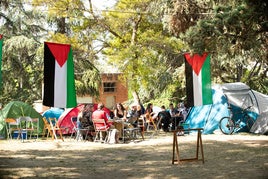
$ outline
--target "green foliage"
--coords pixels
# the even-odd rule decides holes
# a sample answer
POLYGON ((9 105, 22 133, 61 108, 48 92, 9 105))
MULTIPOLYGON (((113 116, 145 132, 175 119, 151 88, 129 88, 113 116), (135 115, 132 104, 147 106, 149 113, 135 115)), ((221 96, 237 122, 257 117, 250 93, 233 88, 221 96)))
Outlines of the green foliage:
POLYGON ((175 68, 172 64, 177 63, 175 66, 179 66, 183 62, 177 62, 178 58, 178 53, 182 47, 182 43, 178 39, 171 37, 163 31, 163 26, 161 22, 161 17, 157 17, 152 15, 153 10, 150 6, 151 1, 132 1, 126 0, 118 2, 115 8, 116 11, 105 15, 105 18, 110 27, 115 33, 112 34, 107 42, 109 44, 106 49, 105 48, 103 53, 109 57, 109 62, 117 67, 124 74, 124 78, 128 81, 128 89, 138 93, 141 100, 144 101, 148 101, 152 99, 160 97, 164 91, 168 90, 170 85, 175 82, 172 74, 175 68), (119 13, 123 11, 128 13, 119 13))
POLYGON ((35 51, 39 44, 32 39, 30 39, 24 36, 15 36, 11 38, 4 41, 3 52, 4 50, 2 64, 3 84, 2 94, 0 98, 2 103, 6 103, 12 100, 16 100, 33 103, 33 101, 41 98, 41 88, 42 90, 41 81, 41 76, 40 72, 42 67, 39 62, 35 60, 35 51))
MULTIPOLYGON (((260 0, 252 2, 247 0, 235 1, 230 0, 222 2, 207 3, 207 7, 203 9, 203 13, 194 13, 199 18, 194 19, 193 23, 183 29, 171 24, 171 28, 175 34, 179 34, 181 39, 186 43, 189 51, 196 53, 202 53, 206 51, 212 54, 212 75, 214 83, 231 82, 241 81, 262 92, 267 93, 267 88, 262 84, 267 84, 267 39, 267 33, 268 29, 267 12, 268 10, 267 5, 264 1, 260 0), (263 76, 265 78, 259 78, 259 76, 263 76)), ((199 8, 204 7, 204 1, 194 1, 199 8)), ((183 8, 191 12, 191 7, 187 6, 183 8)), ((173 19, 173 24, 180 23, 181 19, 176 22, 176 19, 173 19)), ((180 11, 175 6, 173 11, 180 11)), ((189 13, 186 19, 194 14, 189 13)))
POLYGON ((212 79, 214 83, 241 81, 246 83, 254 89, 268 94, 268 84, 267 31, 268 27, 267 12, 267 3, 263 0, 250 1, 246 0, 233 1, 185 0, 145 0, 119 0, 112 11, 103 11, 101 15, 94 10, 91 1, 63 0, 56 1, 48 0, 16 0, 12 1, 0 1, 1 21, 0 31, 4 36, 2 71, 3 75, 3 87, 0 99, 3 104, 11 100, 19 100, 31 103, 35 100, 42 99, 43 41, 49 41, 72 44, 75 66, 76 89, 79 95, 89 94, 97 97, 100 83, 100 71, 95 67, 100 63, 104 69, 108 68, 98 61, 108 58, 108 63, 124 74, 124 78, 128 83, 129 89, 135 97, 137 94, 143 103, 153 100, 153 103, 159 106, 163 104, 167 106, 170 102, 177 103, 185 98, 184 52, 188 51, 196 53, 207 51, 211 54, 212 79))

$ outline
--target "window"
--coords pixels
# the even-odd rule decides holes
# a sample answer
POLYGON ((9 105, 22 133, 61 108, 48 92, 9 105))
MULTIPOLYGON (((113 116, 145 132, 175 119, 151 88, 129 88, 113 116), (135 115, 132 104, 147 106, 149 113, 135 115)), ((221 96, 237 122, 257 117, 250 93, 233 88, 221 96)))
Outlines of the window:
POLYGON ((114 82, 104 82, 103 85, 104 92, 115 92, 116 90, 116 83, 114 82))

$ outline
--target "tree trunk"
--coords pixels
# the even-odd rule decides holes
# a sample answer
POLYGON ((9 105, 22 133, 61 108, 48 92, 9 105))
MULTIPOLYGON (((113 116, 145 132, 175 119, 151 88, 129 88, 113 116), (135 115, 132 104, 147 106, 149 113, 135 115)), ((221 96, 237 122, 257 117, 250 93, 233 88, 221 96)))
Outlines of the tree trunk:
POLYGON ((135 89, 132 93, 133 99, 134 99, 134 103, 139 104, 141 104, 139 96, 136 90, 135 89))

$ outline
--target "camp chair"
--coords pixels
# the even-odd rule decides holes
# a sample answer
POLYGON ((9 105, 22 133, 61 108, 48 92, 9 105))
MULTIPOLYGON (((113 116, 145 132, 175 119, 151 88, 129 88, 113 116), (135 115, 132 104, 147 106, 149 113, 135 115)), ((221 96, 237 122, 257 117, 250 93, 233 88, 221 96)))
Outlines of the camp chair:
POLYGON ((20 129, 21 131, 20 126, 19 124, 20 124, 18 119, 8 118, 6 120, 5 118, 6 125, 7 137, 8 139, 12 139, 12 133, 15 131, 17 131, 18 133, 17 139, 18 137, 19 139, 20 129))
POLYGON ((99 141, 103 142, 107 142, 108 137, 109 133, 109 125, 108 127, 104 119, 92 119, 92 120, 96 134, 94 141, 95 142, 99 141), (103 141, 102 137, 102 133, 105 133, 106 135, 104 141, 103 141))
MULTIPOLYGON (((21 116, 19 119, 20 123, 21 133, 26 133, 26 141, 28 138, 28 133, 30 133, 30 139, 32 139, 32 135, 35 130, 36 130, 33 124, 33 119, 31 117, 27 116, 21 116)), ((25 137, 22 137, 22 141, 24 138, 25 137)))
POLYGON ((47 139, 49 136, 53 136, 52 128, 51 128, 50 124, 46 118, 44 118, 46 117, 42 118, 44 124, 43 133, 43 138, 45 135, 47 130, 47 139))
POLYGON ((79 123, 78 117, 71 117, 71 121, 73 126, 73 130, 71 135, 71 139, 74 133, 75 134, 75 138, 78 142, 79 139, 83 140, 83 134, 85 134, 85 139, 87 139, 88 134, 90 131, 89 127, 85 128, 81 128, 80 121, 79 123))
POLYGON ((137 132, 141 134, 142 139, 144 140, 145 125, 145 121, 143 116, 140 116, 137 120, 137 127, 135 127, 139 129, 138 130, 137 132))
POLYGON ((154 121, 154 120, 151 115, 147 114, 145 115, 147 126, 147 130, 148 132, 151 128, 152 129, 156 131, 157 129, 157 127, 154 121))
POLYGON ((63 142, 64 140, 62 134, 62 130, 66 129, 64 128, 60 128, 56 118, 49 118, 49 121, 51 129, 53 133, 52 138, 53 139, 55 138, 57 141, 57 132, 58 132, 60 136, 60 140, 61 138, 63 142))
POLYGON ((128 124, 127 127, 123 124, 124 125, 123 132, 123 142, 127 141, 126 140, 126 139, 130 140, 134 140, 138 139, 138 135, 141 134, 141 135, 144 140, 144 137, 142 131, 144 128, 144 122, 142 118, 142 124, 140 120, 139 122, 137 116, 135 119, 133 118, 130 120, 127 121, 129 122, 124 124, 128 124), (141 126, 143 127, 140 127, 141 126))
POLYGON ((32 123, 37 125, 36 126, 36 128, 33 124, 34 131, 32 132, 36 135, 36 139, 38 139, 39 135, 39 118, 32 118, 32 123))
POLYGON ((149 135, 151 139, 155 134, 157 134, 159 132, 157 128, 157 124, 156 126, 154 119, 153 120, 152 116, 148 115, 144 115, 146 125, 145 129, 146 133, 146 135, 149 135))
POLYGON ((162 123, 161 124, 162 120, 162 117, 159 117, 156 125, 158 131, 159 130, 162 128, 160 127, 162 123))

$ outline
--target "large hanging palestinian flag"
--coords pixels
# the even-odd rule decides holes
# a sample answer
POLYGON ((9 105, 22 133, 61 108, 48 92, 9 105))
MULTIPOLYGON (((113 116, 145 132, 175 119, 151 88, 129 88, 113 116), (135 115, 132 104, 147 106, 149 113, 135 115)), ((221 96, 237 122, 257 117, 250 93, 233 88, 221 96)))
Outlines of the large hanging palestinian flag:
POLYGON ((69 108, 77 106, 75 87, 74 76, 74 70, 73 57, 71 45, 65 44, 61 44, 45 42, 44 45, 44 84, 43 105, 52 107, 69 108))
POLYGON ((185 64, 186 82, 186 86, 187 104, 189 107, 192 106, 199 106, 208 104, 212 104, 212 95, 211 82, 210 61, 210 56, 206 53, 202 54, 204 55, 194 54, 192 57, 190 53, 186 53, 185 55, 184 53, 185 59, 185 64))
POLYGON ((0 90, 2 87, 2 69, 1 71, 2 67, 2 52, 3 40, 3 36, 4 35, 0 34, 0 90))

